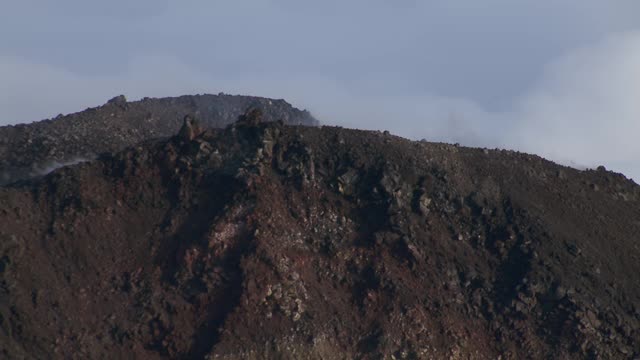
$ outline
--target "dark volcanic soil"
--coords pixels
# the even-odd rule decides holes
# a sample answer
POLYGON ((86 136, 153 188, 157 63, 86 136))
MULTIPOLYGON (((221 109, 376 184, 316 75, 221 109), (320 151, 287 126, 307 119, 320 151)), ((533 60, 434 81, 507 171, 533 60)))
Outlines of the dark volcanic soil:
POLYGON ((223 127, 233 122, 250 107, 258 107, 263 110, 265 121, 282 120, 285 124, 314 126, 319 124, 307 111, 302 111, 281 100, 244 96, 221 95, 201 95, 154 99, 146 98, 141 101, 128 102, 124 96, 119 96, 112 99, 105 105, 66 116, 60 115, 54 119, 34 123, 0 127, 0 186, 17 180, 41 175, 57 167, 94 158, 96 154, 118 151, 144 140, 175 135, 182 124, 183 117, 189 113, 195 114, 204 126, 218 128, 223 127))
POLYGON ((640 355, 640 187, 622 176, 604 170, 583 172, 553 164, 539 157, 506 151, 492 151, 410 141, 377 132, 290 126, 274 123, 212 130, 193 140, 178 137, 147 142, 97 160, 57 170, 47 177, 0 188, 0 358, 75 358, 278 359, 556 359, 631 359, 640 355))

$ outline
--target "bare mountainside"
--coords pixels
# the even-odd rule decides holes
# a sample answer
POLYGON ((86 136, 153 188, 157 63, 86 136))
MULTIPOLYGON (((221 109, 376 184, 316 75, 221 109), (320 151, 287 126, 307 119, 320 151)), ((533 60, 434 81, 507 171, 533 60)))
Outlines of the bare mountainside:
POLYGON ((218 94, 220 95, 201 95, 154 99, 146 98, 140 101, 128 102, 124 96, 115 97, 104 105, 66 116, 60 115, 54 119, 27 124, 0 127, 0 185, 43 174, 58 166, 75 163, 89 159, 100 153, 119 151, 126 147, 147 139, 170 136, 176 133, 182 124, 183 117, 189 113, 195 114, 205 127, 223 127, 233 122, 250 107, 261 107, 266 121, 282 120, 286 124, 318 125, 318 122, 309 113, 295 108, 283 100, 277 100, 255 97, 218 94))
POLYGON ((583 171, 563 167, 532 155, 405 140, 385 133, 243 121, 222 129, 212 129, 198 135, 182 130, 180 136, 144 142, 90 162, 59 169, 44 177, 0 188, 0 358, 291 359, 633 359, 640 356, 640 186, 607 170, 583 171))

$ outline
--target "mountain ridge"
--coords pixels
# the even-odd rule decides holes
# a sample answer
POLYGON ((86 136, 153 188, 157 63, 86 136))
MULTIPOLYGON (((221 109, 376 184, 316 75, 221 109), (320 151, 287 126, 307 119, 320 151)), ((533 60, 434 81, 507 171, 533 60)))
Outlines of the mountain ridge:
POLYGON ((251 96, 229 95, 221 93, 217 95, 206 94, 164 98, 144 98, 138 101, 128 102, 123 95, 112 98, 106 104, 67 115, 60 115, 55 118, 26 124, 10 125, 0 127, 0 185, 9 183, 16 180, 41 175, 51 168, 92 158, 101 153, 117 151, 141 141, 158 137, 169 137, 176 133, 182 124, 183 117, 187 114, 195 114, 204 127, 223 127, 233 122, 250 107, 257 107, 263 109, 265 121, 282 120, 285 124, 316 126, 320 123, 307 111, 297 109, 285 101, 251 96))

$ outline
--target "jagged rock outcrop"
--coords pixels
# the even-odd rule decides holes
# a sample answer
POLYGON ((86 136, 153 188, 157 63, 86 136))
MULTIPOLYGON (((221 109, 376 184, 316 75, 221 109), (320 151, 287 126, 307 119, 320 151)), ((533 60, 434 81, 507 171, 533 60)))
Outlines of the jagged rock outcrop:
POLYGON ((183 125, 180 129, 178 136, 184 140, 189 141, 193 140, 204 132, 204 130, 197 119, 193 116, 191 114, 187 114, 184 118, 183 125))
POLYGON ((560 166, 535 156, 506 151, 485 151, 434 143, 413 142, 386 134, 327 127, 294 127, 275 122, 208 130, 199 136, 149 141, 94 161, 60 169, 45 177, 0 188, 0 355, 9 358, 132 358, 255 359, 259 358, 320 359, 632 359, 640 354, 640 187, 620 175, 605 171, 580 171, 560 166))
POLYGON ((41 175, 62 165, 84 161, 104 152, 114 152, 148 139, 172 136, 178 131, 186 114, 195 114, 204 127, 223 127, 233 122, 249 108, 260 108, 263 113, 264 121, 283 121, 285 124, 315 126, 319 123, 309 112, 296 109, 283 100, 219 94, 220 95, 201 95, 154 99, 146 98, 140 101, 128 102, 122 94, 110 100, 104 105, 66 116, 60 115, 54 119, 27 124, 0 127, 0 186, 17 180, 41 175))

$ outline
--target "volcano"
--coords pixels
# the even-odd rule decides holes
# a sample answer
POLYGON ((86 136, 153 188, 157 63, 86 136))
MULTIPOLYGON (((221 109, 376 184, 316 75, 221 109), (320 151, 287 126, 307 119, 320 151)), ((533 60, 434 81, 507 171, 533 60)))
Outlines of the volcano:
POLYGON ((35 163, 96 153, 89 160, 0 186, 0 353, 4 358, 285 359, 634 359, 640 354, 640 187, 622 175, 600 169, 583 171, 561 166, 534 155, 510 151, 468 148, 449 144, 410 141, 387 133, 321 126, 307 113, 293 110, 285 103, 228 98, 241 106, 200 108, 199 101, 216 97, 185 97, 129 103, 118 99, 98 109, 41 123, 0 129, 5 144, 1 153, 4 169, 32 168, 35 163), (186 111, 205 125, 201 131, 179 128, 186 111), (248 105, 262 107, 262 117, 252 112, 233 123, 248 105), (68 142, 45 145, 45 136, 68 142), (108 141, 97 141, 107 131, 108 141))

